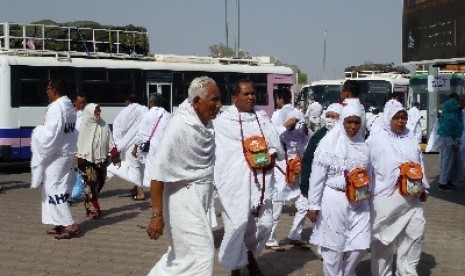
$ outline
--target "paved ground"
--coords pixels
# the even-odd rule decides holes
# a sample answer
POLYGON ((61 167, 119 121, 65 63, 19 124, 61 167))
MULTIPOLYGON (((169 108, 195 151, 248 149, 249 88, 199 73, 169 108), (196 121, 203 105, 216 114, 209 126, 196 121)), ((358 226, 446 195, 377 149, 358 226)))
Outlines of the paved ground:
MULTIPOLYGON (((103 209, 103 218, 99 220, 85 220, 82 204, 72 207, 73 213, 83 233, 79 238, 58 241, 44 234, 48 227, 41 224, 40 213, 40 189, 29 189, 30 174, 20 165, 16 164, 12 166, 0 166, 0 183, 3 187, 0 198, 0 275, 145 275, 166 250, 167 242, 165 237, 157 241, 149 240, 144 229, 148 222, 150 214, 148 201, 136 202, 125 196, 130 187, 126 182, 115 180, 108 182, 101 195, 101 205, 103 209)), ((428 175, 433 187, 429 201, 424 205, 427 222, 424 246, 421 262, 418 269, 420 275, 465 275, 465 188, 462 182, 459 192, 437 192, 438 155, 425 155, 428 175)), ((286 245, 287 250, 281 253, 266 251, 258 261, 265 274, 270 276, 291 275, 322 276, 322 264, 315 254, 315 248, 306 251, 286 245)), ((292 220, 288 207, 280 222, 278 235, 284 239, 292 220)), ((358 275, 369 275, 369 257, 358 266, 358 275)), ((214 229, 216 248, 220 245, 222 234, 222 226, 214 229)), ((215 266, 215 275, 229 275, 216 261, 215 266)), ((308 238, 311 231, 311 222, 305 225, 304 236, 308 238)))

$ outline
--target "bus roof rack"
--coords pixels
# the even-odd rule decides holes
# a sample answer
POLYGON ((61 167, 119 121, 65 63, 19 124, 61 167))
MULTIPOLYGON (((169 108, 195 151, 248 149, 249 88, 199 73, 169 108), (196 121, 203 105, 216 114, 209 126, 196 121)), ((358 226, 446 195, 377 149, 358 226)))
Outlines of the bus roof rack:
POLYGON ((149 55, 148 36, 147 32, 112 29, 79 27, 63 25, 28 24, 4 22, 0 24, 0 53, 5 52, 16 54, 31 54, 46 55, 50 53, 67 52, 72 56, 78 56, 84 54, 89 56, 128 57, 140 57, 149 55))

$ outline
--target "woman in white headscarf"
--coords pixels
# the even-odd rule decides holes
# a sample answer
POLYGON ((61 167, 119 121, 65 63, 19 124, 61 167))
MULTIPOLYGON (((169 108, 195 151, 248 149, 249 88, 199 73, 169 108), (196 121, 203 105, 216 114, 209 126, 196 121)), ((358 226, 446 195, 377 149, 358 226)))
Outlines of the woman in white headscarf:
POLYGON ((78 171, 84 175, 86 195, 85 199, 86 217, 93 219, 98 219, 101 213, 98 196, 105 182, 107 165, 107 158, 110 157, 114 164, 120 162, 119 155, 117 150, 110 130, 106 122, 100 117, 101 111, 100 106, 94 103, 90 103, 84 108, 78 140, 78 149, 77 153, 78 163, 78 171))
MULTIPOLYGON (((366 199, 356 202, 349 201, 345 192, 348 188, 347 176, 356 169, 364 170, 367 177, 366 169, 368 164, 368 151, 361 128, 363 114, 360 109, 351 105, 342 108, 340 122, 322 138, 315 152, 310 179, 310 186, 308 195, 309 209, 307 216, 315 223, 314 230, 310 242, 320 247, 325 275, 344 275, 348 276, 355 275, 355 269, 357 265, 366 254, 370 244, 370 222, 369 205, 366 199)), ((364 191, 368 190, 369 181, 365 181, 364 191)))
POLYGON ((421 151, 418 145, 418 141, 406 126, 408 118, 407 112, 398 101, 389 101, 384 108, 383 129, 374 134, 367 140, 370 156, 370 174, 372 178, 372 215, 371 220, 373 234, 372 238, 371 257, 372 275, 392 275, 393 248, 397 245, 397 270, 396 275, 417 275, 416 267, 420 259, 425 223, 422 207, 420 201, 426 200, 427 195, 425 191, 429 186, 425 177, 421 151), (416 184, 418 188, 416 192, 403 195, 400 188, 401 181, 405 176, 401 175, 401 170, 408 161, 420 165, 417 182, 409 180, 411 184, 416 184))

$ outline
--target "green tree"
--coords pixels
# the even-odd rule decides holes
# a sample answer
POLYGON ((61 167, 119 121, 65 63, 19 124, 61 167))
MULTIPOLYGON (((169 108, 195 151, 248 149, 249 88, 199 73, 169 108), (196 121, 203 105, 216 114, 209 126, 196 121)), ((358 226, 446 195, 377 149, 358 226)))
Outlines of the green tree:
POLYGON ((308 82, 308 78, 307 74, 303 72, 299 69, 298 70, 298 84, 307 84, 308 82))
POLYGON ((346 72, 351 72, 372 71, 377 71, 381 73, 388 73, 393 72, 397 73, 406 74, 410 72, 406 67, 400 66, 395 66, 394 63, 387 63, 383 64, 379 63, 374 63, 370 61, 368 61, 364 63, 364 64, 356 66, 350 66, 346 68, 345 69, 346 72))
MULTIPOLYGON (((218 44, 214 44, 209 46, 209 50, 210 52, 209 56, 214 57, 226 57, 231 58, 235 57, 235 50, 221 43, 218 44)), ((245 58, 246 56, 245 52, 241 49, 238 54, 238 58, 245 58)))

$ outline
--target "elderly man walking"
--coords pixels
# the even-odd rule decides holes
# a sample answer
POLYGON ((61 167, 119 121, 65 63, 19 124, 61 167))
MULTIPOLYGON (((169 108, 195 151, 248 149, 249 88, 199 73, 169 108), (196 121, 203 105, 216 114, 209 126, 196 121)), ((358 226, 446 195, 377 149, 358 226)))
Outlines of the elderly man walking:
POLYGON ((222 216, 225 232, 219 253, 219 260, 222 265, 232 271, 232 275, 241 275, 243 268, 247 267, 250 275, 262 275, 255 259, 262 253, 266 242, 270 235, 272 224, 272 205, 271 198, 273 187, 273 167, 276 156, 283 157, 283 153, 277 132, 264 111, 255 110, 256 95, 254 83, 249 80, 238 80, 233 91, 233 99, 234 105, 224 111, 214 122, 216 147, 215 176, 215 184, 223 209, 222 216))
POLYGON ((214 129, 211 120, 215 118, 221 106, 219 89, 213 79, 206 77, 200 77, 193 80, 188 90, 188 100, 184 101, 173 115, 161 141, 151 172, 152 177, 151 186, 152 214, 147 230, 150 239, 157 239, 162 235, 165 223, 169 242, 169 249, 156 264, 148 274, 153 276, 170 275, 213 275, 214 253, 214 243, 212 231, 207 216, 213 189, 213 170, 215 151, 214 129))
POLYGON ((43 125, 40 125, 35 128, 32 135, 31 148, 33 153, 33 157, 31 161, 32 175, 32 187, 37 187, 43 182, 42 203, 42 223, 56 226, 47 232, 47 234, 54 234, 56 239, 69 239, 78 234, 78 228, 73 219, 68 201, 70 196, 70 189, 75 177, 74 169, 75 165, 74 152, 76 152, 77 134, 75 130, 76 114, 71 101, 68 97, 64 95, 65 85, 63 81, 59 80, 49 80, 47 88, 47 95, 50 102, 45 117, 43 125))

